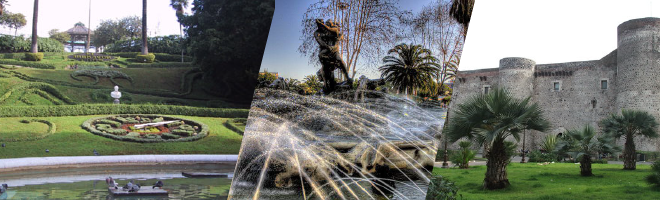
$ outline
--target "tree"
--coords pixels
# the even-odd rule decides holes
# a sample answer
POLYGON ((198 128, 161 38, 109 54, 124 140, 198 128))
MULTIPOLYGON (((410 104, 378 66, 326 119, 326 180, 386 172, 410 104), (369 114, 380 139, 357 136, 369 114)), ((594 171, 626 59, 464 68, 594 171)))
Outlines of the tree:
POLYGON ((17 34, 17 30, 25 26, 27 22, 24 15, 20 13, 15 13, 7 12, 5 13, 0 18, 0 24, 9 28, 15 30, 15 37, 17 34))
POLYGON ((196 64, 200 66, 205 75, 203 80, 208 86, 204 90, 218 96, 229 97, 234 101, 238 101, 249 104, 257 82, 257 78, 270 28, 275 7, 274 0, 233 1, 229 0, 193 0, 193 14, 182 18, 181 22, 186 28, 188 46, 196 64))
POLYGON ((298 51, 308 56, 311 62, 318 63, 318 45, 313 36, 317 28, 315 24, 315 19, 330 19, 339 23, 340 31, 344 38, 340 43, 340 50, 342 57, 346 63, 346 67, 351 73, 350 78, 354 79, 357 72, 358 59, 363 58, 369 61, 376 61, 378 55, 382 55, 383 47, 393 45, 397 36, 398 31, 396 26, 400 13, 396 6, 397 0, 384 0, 376 1, 354 0, 318 0, 318 2, 311 5, 303 17, 302 25, 304 26, 302 32, 303 43, 299 46, 298 51))
POLYGON ((620 115, 612 114, 607 118, 603 119, 600 123, 603 130, 606 133, 614 135, 617 139, 623 137, 626 139, 623 152, 624 156, 624 170, 636 170, 636 152, 634 140, 635 135, 644 136, 651 138, 654 138, 659 136, 657 132, 658 123, 652 115, 644 111, 632 110, 622 110, 620 115))
POLYGON ((379 68, 382 77, 393 84, 398 91, 404 91, 407 96, 409 89, 414 94, 417 88, 421 88, 432 83, 433 83, 433 75, 439 71, 439 65, 435 62, 439 61, 432 54, 430 50, 424 48, 420 45, 399 44, 387 52, 390 54, 395 53, 397 55, 395 56, 388 55, 383 58, 384 65, 379 68))
POLYGON ((8 4, 7 5, 8 1, 6 0, 0 0, 0 16, 4 15, 5 8, 8 4))
POLYGON ((452 6, 451 9, 451 14, 458 22, 462 24, 465 33, 467 30, 471 17, 475 1, 476 0, 453 0, 452 6))
POLYGON ((321 83, 316 75, 309 75, 305 76, 303 84, 303 90, 304 90, 306 94, 316 94, 320 91, 322 87, 322 83, 321 83))
POLYGON ((660 189, 660 160, 658 160, 653 163, 651 171, 652 171, 652 174, 646 176, 645 179, 647 182, 648 183, 654 185, 656 190, 659 189, 660 189))
POLYGON ((500 189, 510 186, 507 176, 506 167, 510 160, 509 157, 512 154, 510 145, 506 144, 505 139, 512 137, 519 142, 522 131, 526 130, 545 131, 549 128, 550 124, 543 116, 543 112, 539 106, 535 103, 531 103, 529 97, 522 99, 515 98, 503 88, 495 88, 487 94, 481 94, 471 97, 464 104, 459 104, 456 110, 450 114, 452 117, 443 132, 447 136, 449 140, 454 141, 464 138, 476 141, 481 145, 486 146, 485 150, 485 155, 488 160, 486 165, 487 169, 483 185, 487 189, 500 189))
POLYGON ((38 8, 39 0, 34 0, 33 18, 32 31, 32 41, 30 53, 38 53, 38 37, 37 33, 38 15, 38 8))
POLYGON ((465 169, 469 168, 469 161, 475 158, 476 152, 470 149, 470 147, 473 144, 469 141, 460 141, 459 144, 460 150, 452 155, 452 162, 459 166, 460 169, 465 169))
MULTIPOLYGON (((188 7, 188 1, 186 0, 171 0, 171 2, 170 6, 172 6, 176 11, 177 18, 181 19, 181 15, 182 17, 184 13, 184 9, 188 7)), ((181 62, 184 62, 184 58, 183 37, 182 25, 180 22, 180 34, 181 54, 181 62)))
MULTIPOLYGON (((101 46, 104 50, 106 46, 115 42, 129 38, 132 39, 142 34, 142 22, 140 17, 136 16, 129 16, 121 19, 115 20, 102 20, 98 27, 96 28, 95 33, 92 37, 93 43, 97 46, 101 46)), ((131 43, 130 46, 136 45, 131 43)))
POLYGON ((49 31, 50 38, 58 41, 62 43, 65 43, 72 38, 71 37, 67 32, 60 32, 59 29, 51 29, 53 30, 49 31))
POLYGON ((600 153, 613 153, 618 151, 620 149, 614 144, 615 138, 610 134, 603 134, 599 137, 596 137, 595 131, 591 126, 587 125, 581 130, 576 129, 567 131, 564 135, 562 135, 556 145, 555 152, 564 152, 570 154, 575 159, 580 161, 580 174, 583 176, 593 176, 591 165, 592 163, 592 155, 600 153))
POLYGON ((148 55, 147 27, 147 0, 143 0, 142 19, 142 49, 141 54, 144 55, 148 55))

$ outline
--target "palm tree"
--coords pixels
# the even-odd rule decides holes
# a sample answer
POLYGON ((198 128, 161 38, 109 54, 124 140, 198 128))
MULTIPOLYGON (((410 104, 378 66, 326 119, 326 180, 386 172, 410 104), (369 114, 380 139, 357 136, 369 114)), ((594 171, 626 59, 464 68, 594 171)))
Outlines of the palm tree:
POLYGON ((637 135, 645 136, 651 138, 658 137, 657 129, 658 123, 652 115, 644 111, 632 110, 622 110, 621 115, 612 114, 610 117, 604 119, 600 122, 604 132, 611 134, 618 139, 624 135, 626 139, 623 152, 624 156, 624 170, 636 170, 636 153, 634 141, 634 137, 637 135))
POLYGON ((32 29, 32 41, 30 53, 38 53, 38 37, 37 32, 38 14, 38 10, 39 0, 34 0, 33 20, 32 29))
POLYGON ((593 176, 591 165, 592 163, 592 155, 599 153, 613 153, 619 150, 619 147, 614 144, 615 138, 610 134, 602 134, 600 137, 596 138, 594 128, 588 125, 581 130, 576 129, 574 130, 568 130, 565 134, 561 136, 560 140, 557 142, 555 150, 557 152, 565 152, 571 155, 575 159, 580 161, 580 172, 582 176, 593 176))
POLYGON ((463 26, 464 35, 467 31, 467 30, 471 17, 475 1, 476 0, 453 0, 452 5, 450 12, 451 16, 458 22, 463 26))
POLYGON ((409 90, 415 93, 415 89, 421 88, 430 83, 433 82, 433 75, 440 71, 439 64, 437 64, 438 59, 432 55, 431 51, 422 47, 421 45, 417 45, 399 44, 388 51, 388 54, 396 53, 396 56, 392 56, 388 55, 383 58, 384 65, 378 68, 382 77, 387 81, 392 83, 396 87, 398 91, 404 91, 407 96, 409 90))
POLYGON ((520 140, 521 133, 526 130, 546 131, 549 127, 549 123, 542 115, 542 111, 536 103, 530 103, 530 98, 520 99, 515 98, 503 88, 495 88, 491 92, 471 97, 465 103, 458 105, 457 109, 452 113, 452 117, 444 131, 449 139, 454 142, 460 139, 465 138, 476 141, 481 145, 486 146, 487 169, 483 186, 487 189, 500 189, 511 185, 507 179, 506 166, 509 162, 510 155, 507 152, 507 146, 504 140, 510 137, 520 140))
MULTIPOLYGON (((176 14, 178 18, 181 18, 182 17, 184 13, 184 9, 188 7, 188 0, 171 0, 171 2, 170 6, 176 10, 176 14)), ((184 51, 182 39, 183 38, 182 29, 182 25, 180 22, 180 35, 181 55, 181 62, 184 62, 184 51)))
POLYGON ((147 40, 148 42, 147 35, 147 0, 143 0, 142 19, 142 43, 143 45, 141 53, 143 55, 148 55, 148 45, 147 40))
POLYGON ((305 76, 303 85, 304 89, 307 94, 313 94, 318 93, 318 92, 322 87, 321 83, 316 75, 308 75, 306 76, 305 76))
POLYGON ((8 1, 6 0, 0 0, 0 15, 1 17, 4 13, 4 9, 6 6, 8 1))

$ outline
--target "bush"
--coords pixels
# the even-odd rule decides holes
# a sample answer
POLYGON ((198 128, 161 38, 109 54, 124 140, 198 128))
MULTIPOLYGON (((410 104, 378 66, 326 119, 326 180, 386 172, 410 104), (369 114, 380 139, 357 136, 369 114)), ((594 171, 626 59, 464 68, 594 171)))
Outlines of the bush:
MULTIPOLYGON (((182 62, 160 62, 156 63, 132 63, 127 65, 127 68, 180 68, 193 67, 192 63, 188 62, 180 63, 182 62)), ((140 62, 140 60, 138 57, 138 62, 140 62)), ((142 55, 137 55, 140 56, 142 55)))
MULTIPOLYGON (((175 55, 181 55, 181 44, 178 35, 171 35, 167 36, 148 37, 149 51, 155 53, 165 53, 175 55)), ((112 44, 107 45, 106 52, 140 52, 142 45, 142 38, 132 38, 134 39, 129 39, 117 41, 112 44)), ((179 56, 178 61, 181 61, 179 56)))
POLYGON ((180 136, 169 133, 162 133, 161 136, 161 138, 166 139, 177 139, 181 138, 180 136))
POLYGON ((655 161, 652 166, 652 173, 644 178, 650 184, 654 186, 654 189, 659 190, 660 190, 660 161, 655 161))
MULTIPOLYGON (((31 38, 15 37, 7 35, 2 35, 0 38, 0 52, 29 52, 31 47, 31 38)), ((38 38, 38 52, 64 52, 64 46, 58 41, 48 38, 38 38)))
POLYGON ((1 103, 8 99, 13 94, 17 93, 22 91, 29 92, 29 90, 33 89, 33 91, 38 90, 42 91, 41 93, 37 92, 38 94, 52 102, 56 102, 54 99, 44 93, 49 94, 65 103, 70 104, 75 104, 72 100, 64 95, 56 88, 50 84, 34 82, 29 83, 24 83, 13 87, 8 91, 4 95, 0 96, 0 103, 1 103))
POLYGON ((85 76, 90 77, 95 79, 94 85, 98 83, 99 81, 99 77, 102 77, 109 78, 112 83, 116 85, 120 85, 113 79, 118 78, 122 78, 127 80, 132 83, 133 83, 133 79, 128 75, 120 71, 110 70, 101 70, 86 69, 82 70, 77 70, 70 74, 71 78, 78 81, 83 81, 80 79, 76 77, 81 76, 85 76))
POLYGON ((429 184, 428 191, 426 198, 426 200, 457 200, 457 193, 459 189, 454 183, 446 179, 439 175, 433 177, 429 184))
POLYGON ((464 169, 470 168, 469 167, 469 161, 475 158, 476 152, 472 151, 469 147, 473 144, 469 141, 461 141, 460 143, 459 141, 460 150, 451 155, 451 162, 459 166, 459 168, 464 169))
POLYGON ((205 108, 184 106, 162 105, 131 105, 95 104, 84 104, 80 105, 43 106, 0 106, 0 117, 44 117, 73 116, 92 115, 115 114, 153 114, 176 115, 181 115, 207 117, 234 118, 247 118, 250 109, 205 108))
POLYGON ((534 150, 528 154, 529 158, 529 162, 552 162, 559 161, 559 157, 557 154, 553 153, 544 153, 538 150, 534 150))
MULTIPOLYGON (((180 54, 176 55, 177 54, 159 53, 154 53, 156 57, 156 61, 157 60, 161 62, 181 62, 181 56, 180 54)), ((193 60, 193 58, 189 56, 185 56, 184 54, 184 62, 192 62, 193 60)))
POLYGON ((149 55, 145 55, 137 54, 135 58, 137 62, 144 63, 153 63, 155 60, 155 55, 152 53, 147 54, 149 55))
POLYGON ((44 55, 44 54, 39 52, 37 53, 25 53, 25 60, 30 61, 41 61, 43 59, 44 55))
POLYGON ((55 65, 54 65, 50 63, 35 62, 27 61, 21 61, 10 59, 0 59, 0 64, 15 65, 26 67, 36 68, 43 69, 56 69, 55 65))
MULTIPOLYGON (((235 125, 234 123, 241 123, 240 120, 241 121, 245 121, 248 119, 242 118, 237 118, 239 119, 234 119, 225 121, 223 124, 224 126, 230 130, 231 130, 239 134, 239 135, 243 135, 245 131, 235 125)), ((241 122, 244 123, 246 122, 241 122)))

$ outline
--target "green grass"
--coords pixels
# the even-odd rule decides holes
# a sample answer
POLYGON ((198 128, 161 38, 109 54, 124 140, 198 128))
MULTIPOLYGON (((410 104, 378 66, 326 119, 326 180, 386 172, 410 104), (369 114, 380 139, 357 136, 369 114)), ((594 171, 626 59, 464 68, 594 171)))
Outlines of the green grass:
POLYGON ((0 118, 0 142, 25 140, 29 138, 35 137, 39 137, 44 136, 48 134, 48 125, 44 124, 45 123, 32 122, 28 124, 20 122, 20 119, 8 119, 0 118))
POLYGON ((649 165, 637 165, 637 170, 631 171, 624 171, 622 165, 612 164, 592 164, 594 176, 590 177, 580 177, 579 165, 571 163, 555 163, 541 167, 535 163, 511 163, 507 168, 508 178, 511 184, 509 188, 491 191, 482 189, 482 185, 485 174, 486 166, 472 166, 468 169, 452 169, 434 168, 433 174, 439 174, 456 183, 459 188, 459 193, 466 199, 594 199, 602 200, 613 199, 660 199, 660 191, 655 191, 644 181, 644 177, 651 173, 649 165))
MULTIPOLYGON (((242 136, 226 128, 223 124, 228 119, 224 118, 199 117, 185 116, 175 116, 183 118, 194 120, 207 124, 210 128, 210 132, 208 136, 202 139, 191 142, 153 143, 141 144, 143 143, 125 142, 119 141, 95 135, 82 129, 81 125, 86 119, 103 115, 89 116, 49 117, 28 118, 31 119, 43 119, 54 123, 57 127, 57 131, 53 134, 39 140, 31 141, 5 142, 7 147, 0 149, 0 158, 36 157, 57 156, 91 156, 94 148, 102 155, 159 154, 238 154, 240 147, 242 136), (50 153, 46 153, 45 149, 49 149, 50 153)), ((15 123, 24 118, 14 117, 0 118, 0 134, 11 133, 15 135, 29 129, 28 127, 19 127, 15 123)), ((37 133, 43 129, 40 128, 33 131, 37 133)), ((38 125, 39 123, 29 123, 29 125, 38 125)))

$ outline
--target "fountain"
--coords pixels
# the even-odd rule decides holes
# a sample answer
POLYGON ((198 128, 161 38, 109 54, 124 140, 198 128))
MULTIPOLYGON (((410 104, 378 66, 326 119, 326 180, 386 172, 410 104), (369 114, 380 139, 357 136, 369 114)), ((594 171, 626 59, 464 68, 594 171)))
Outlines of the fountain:
POLYGON ((363 95, 358 99, 354 90, 337 91, 327 96, 305 96, 285 91, 265 88, 255 92, 262 94, 253 101, 230 193, 230 199, 374 199, 378 197, 389 199, 423 199, 439 143, 435 136, 440 132, 443 121, 441 117, 445 110, 421 108, 411 100, 372 90, 360 91, 363 95), (421 197, 410 197, 412 193, 421 197))

